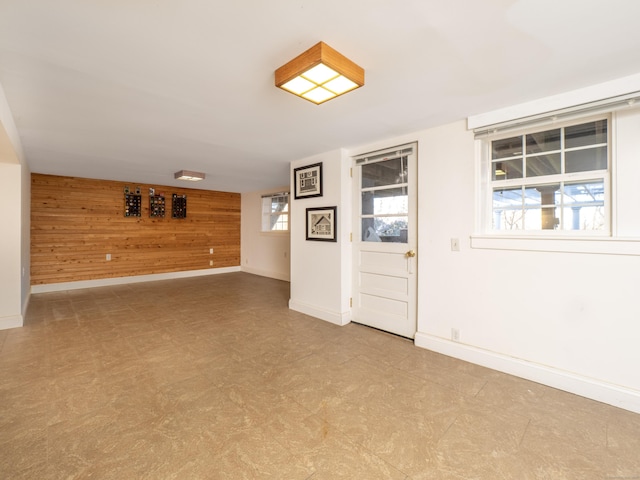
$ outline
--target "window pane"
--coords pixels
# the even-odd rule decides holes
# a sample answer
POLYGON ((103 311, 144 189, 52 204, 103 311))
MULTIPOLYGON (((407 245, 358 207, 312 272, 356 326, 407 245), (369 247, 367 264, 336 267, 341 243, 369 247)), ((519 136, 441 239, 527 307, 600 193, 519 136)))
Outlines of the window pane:
POLYGON ((509 230, 522 229, 523 211, 523 192, 521 187, 516 188, 502 189, 495 189, 493 192, 493 228, 497 230, 509 230))
POLYGON ((560 183, 555 183, 557 184, 538 185, 525 188, 525 204, 526 208, 534 206, 544 205, 545 206, 560 205, 560 183))
POLYGON ((561 148, 560 139, 561 139, 560 128, 552 130, 526 135, 526 150, 527 154, 533 154, 558 150, 561 148))
POLYGON ((287 211, 288 209, 288 197, 280 196, 278 197, 271 197, 271 211, 274 212, 278 212, 287 211))
POLYGON ((362 215, 368 215, 408 214, 408 202, 407 187, 399 187, 388 189, 362 192, 362 215))
POLYGON ((273 215, 271 222, 272 226, 271 230, 276 231, 284 231, 288 230, 288 215, 273 215))
POLYGON ((522 158, 512 160, 504 160, 492 163, 492 180, 502 180, 518 178, 523 178, 523 173, 522 158))
POLYGON ((269 197, 266 197, 262 198, 262 213, 265 214, 270 213, 271 211, 271 198, 269 197))
POLYGON ((525 210, 525 230, 553 230, 559 227, 560 219, 560 208, 552 207, 544 207, 542 208, 533 208, 525 210))
POLYGON ((362 241, 369 242, 380 242, 403 243, 407 243, 408 216, 392 216, 390 217, 366 218, 362 220, 362 241))
POLYGON ((523 136, 517 136, 504 139, 498 140, 492 142, 492 159, 497 159, 513 157, 514 156, 523 155, 523 149, 522 144, 523 140, 523 136))
POLYGON ((601 231, 605 230, 605 212, 604 205, 600 207, 584 207, 564 208, 564 214, 565 218, 564 225, 564 230, 588 230, 601 231))
POLYGON ((493 193, 493 208, 522 208, 523 203, 522 188, 520 187, 514 187, 516 188, 495 189, 493 193))
POLYGON ((530 230, 542 230, 555 229, 559 224, 559 210, 555 206, 560 204, 561 197, 560 192, 560 183, 557 184, 539 185, 525 189, 525 229, 530 230))
POLYGON ((598 144, 607 143, 607 120, 598 120, 600 121, 591 122, 579 125, 571 126, 565 128, 565 148, 571 148, 598 144))
POLYGON ((526 176, 529 177, 557 174, 561 173, 561 157, 559 152, 555 154, 551 154, 527 157, 526 162, 526 176))
POLYGON ((568 152, 565 153, 565 172, 568 173, 580 172, 594 170, 607 170, 607 146, 602 147, 592 148, 568 152))
POLYGON ((563 192, 564 196, 564 230, 605 230, 605 213, 604 208, 605 202, 604 181, 600 180, 592 181, 569 183, 565 184, 563 192))
POLYGON ((408 181, 407 172, 407 156, 374 163, 362 165, 362 188, 366 188, 391 185, 405 183, 408 181))

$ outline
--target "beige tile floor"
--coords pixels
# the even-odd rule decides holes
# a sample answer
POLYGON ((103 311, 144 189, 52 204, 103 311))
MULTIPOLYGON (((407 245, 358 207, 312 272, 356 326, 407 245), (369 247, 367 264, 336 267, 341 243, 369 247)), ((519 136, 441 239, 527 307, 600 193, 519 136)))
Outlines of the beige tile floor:
POLYGON ((355 324, 340 327, 287 310, 288 283, 240 273, 188 279, 32 295, 25 328, 0 331, 0 479, 367 479, 640 479, 640 416, 619 409, 417 348, 409 341, 355 324))

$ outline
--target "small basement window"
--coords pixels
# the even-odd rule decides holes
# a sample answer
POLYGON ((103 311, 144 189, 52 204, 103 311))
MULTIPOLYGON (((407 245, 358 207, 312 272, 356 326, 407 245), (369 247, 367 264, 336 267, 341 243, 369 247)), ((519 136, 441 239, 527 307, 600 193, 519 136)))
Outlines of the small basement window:
POLYGON ((289 231, 289 192, 282 192, 262 196, 262 232, 280 232, 289 231))
POLYGON ((531 129, 513 134, 485 138, 485 155, 489 180, 486 229, 495 232, 573 232, 583 231, 602 234, 610 232, 610 195, 609 191, 610 157, 610 133, 608 118, 598 118, 588 121, 579 121, 549 129, 531 129))

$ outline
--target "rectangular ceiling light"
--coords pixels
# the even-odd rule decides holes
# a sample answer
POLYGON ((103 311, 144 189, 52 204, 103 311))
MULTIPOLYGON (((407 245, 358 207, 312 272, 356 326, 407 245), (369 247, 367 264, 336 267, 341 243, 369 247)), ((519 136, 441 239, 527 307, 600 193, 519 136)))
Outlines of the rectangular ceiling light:
POLYGON ((353 62, 323 42, 320 42, 286 64, 277 69, 275 73, 275 85, 287 91, 316 104, 320 104, 364 85, 364 70, 353 62))
POLYGON ((185 170, 181 170, 174 174, 174 178, 179 180, 194 181, 199 181, 205 179, 205 174, 203 173, 185 170))

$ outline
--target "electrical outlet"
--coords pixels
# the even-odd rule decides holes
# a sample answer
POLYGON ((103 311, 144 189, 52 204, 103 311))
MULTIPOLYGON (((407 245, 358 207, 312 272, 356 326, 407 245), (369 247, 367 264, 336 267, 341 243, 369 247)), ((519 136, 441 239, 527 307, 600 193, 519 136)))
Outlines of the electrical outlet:
POLYGON ((458 238, 451 238, 450 242, 451 244, 451 251, 460 251, 460 247, 459 240, 458 238))
POLYGON ((111 261, 112 257, 111 259, 111 255, 112 254, 108 253, 106 255, 106 261, 111 261))
POLYGON ((212 248, 210 248, 210 254, 213 254, 214 253, 214 249, 212 248))
POLYGON ((455 328, 452 328, 451 331, 451 340, 457 342, 461 341, 460 340, 460 334, 459 329, 455 328))
POLYGON ((210 260, 209 265, 212 266, 213 266, 213 260, 210 260))

